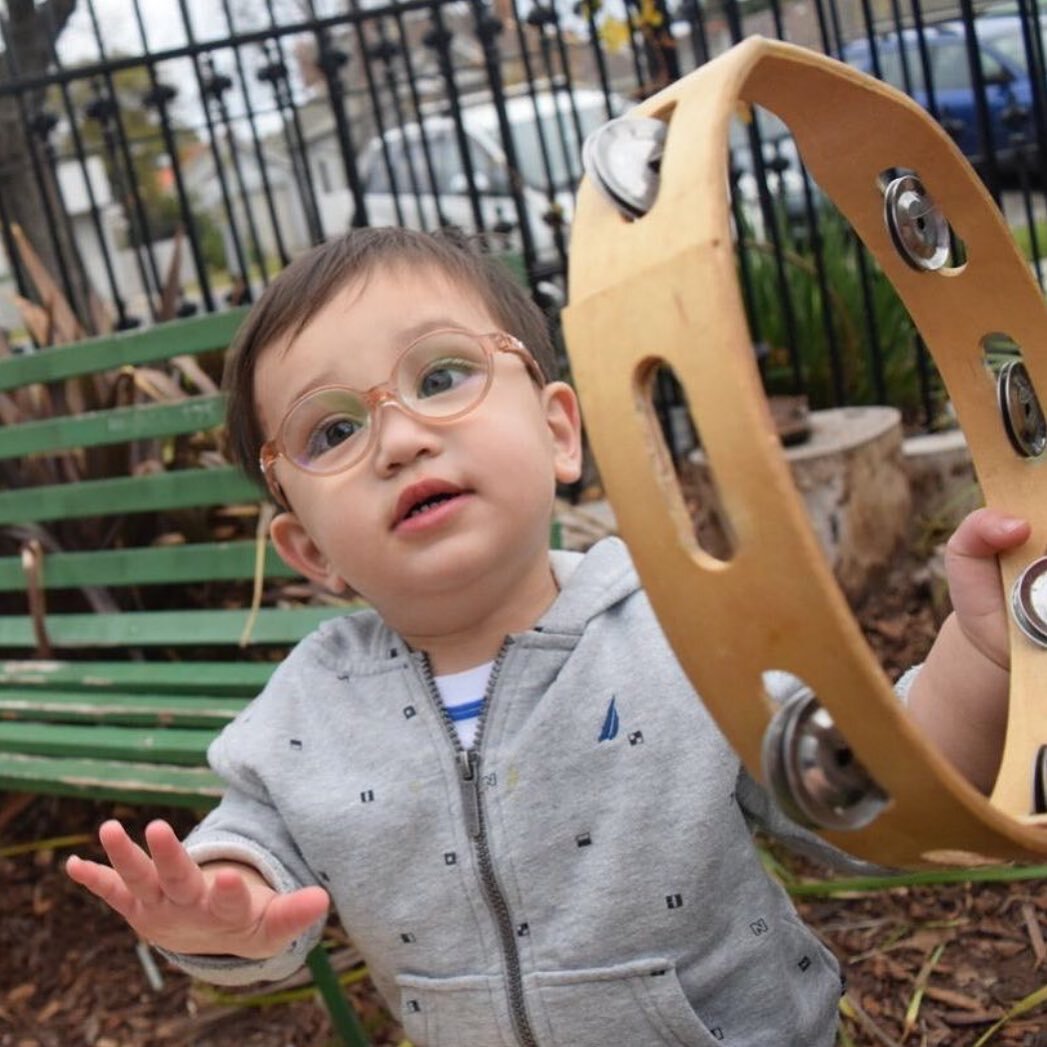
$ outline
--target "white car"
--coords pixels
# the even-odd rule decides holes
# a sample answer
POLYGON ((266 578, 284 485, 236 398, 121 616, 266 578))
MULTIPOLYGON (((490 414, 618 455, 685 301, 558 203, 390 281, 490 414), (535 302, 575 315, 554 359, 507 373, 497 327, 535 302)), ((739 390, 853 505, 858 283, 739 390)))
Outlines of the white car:
POLYGON ((620 99, 593 89, 577 88, 572 91, 544 91, 505 98, 505 109, 512 136, 515 166, 512 170, 502 142, 496 107, 489 101, 463 102, 461 128, 445 112, 425 116, 422 121, 391 129, 368 143, 360 162, 368 224, 433 229, 448 222, 471 232, 487 231, 500 250, 522 251, 521 220, 527 223, 538 261, 559 261, 555 230, 562 228, 564 236, 573 213, 574 194, 581 175, 581 144, 587 134, 624 108, 620 99), (471 158, 471 179, 463 160, 463 135, 471 158), (512 193, 514 172, 522 206, 518 207, 512 193))

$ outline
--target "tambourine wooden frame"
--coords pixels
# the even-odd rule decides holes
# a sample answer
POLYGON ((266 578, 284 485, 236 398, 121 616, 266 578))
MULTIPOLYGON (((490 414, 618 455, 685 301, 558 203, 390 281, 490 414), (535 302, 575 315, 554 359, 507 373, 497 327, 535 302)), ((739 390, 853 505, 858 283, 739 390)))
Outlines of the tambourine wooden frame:
POLYGON ((1001 559, 1006 593, 1026 564, 1047 550, 1047 490, 1042 460, 1019 457, 1007 438, 981 344, 985 335, 1003 331, 1019 345, 1033 384, 1047 391, 1047 314, 1042 295, 986 190, 945 133, 921 108, 900 93, 821 54, 754 36, 639 105, 633 113, 669 122, 656 203, 640 220, 629 221, 586 179, 581 187, 573 227, 565 329, 573 373, 607 494, 654 607, 683 668, 750 772, 760 777, 760 744, 773 711, 760 683, 763 670, 790 670, 811 686, 867 769, 891 796, 889 806, 866 828, 822 835, 859 856, 898 867, 1041 859, 1047 854, 1047 818, 1031 815, 1033 759, 1047 739, 1047 655, 1011 626, 1012 675, 1008 729, 1001 771, 990 800, 968 785, 909 722, 833 578, 791 479, 761 386, 738 283, 727 190, 729 120, 745 103, 764 105, 788 123, 810 174, 852 225, 897 290, 935 358, 967 438, 986 503, 1030 519, 1031 540, 1001 559), (650 377, 661 362, 671 367, 683 386, 734 533, 733 556, 722 562, 700 549, 650 404, 650 377), (918 272, 901 258, 884 223, 883 173, 895 169, 915 170, 967 249, 963 267, 918 272))

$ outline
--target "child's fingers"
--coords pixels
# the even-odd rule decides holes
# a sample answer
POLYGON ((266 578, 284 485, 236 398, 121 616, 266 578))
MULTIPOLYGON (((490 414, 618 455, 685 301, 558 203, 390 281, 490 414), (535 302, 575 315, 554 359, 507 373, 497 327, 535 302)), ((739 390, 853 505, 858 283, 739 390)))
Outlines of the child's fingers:
POLYGON ((99 830, 99 838, 113 868, 136 898, 144 905, 154 905, 163 900, 163 892, 152 859, 127 834, 122 825, 118 821, 112 820, 104 823, 99 830))
POLYGON ((244 878, 233 869, 218 871, 212 882, 208 907, 216 920, 228 926, 244 925, 251 920, 251 893, 244 878))
POLYGON ((161 820, 150 822, 146 829, 146 839, 159 885, 166 896, 177 905, 188 906, 200 900, 205 892, 205 881, 197 864, 192 860, 170 825, 161 820))
POLYGON ((124 918, 128 919, 135 906, 135 897, 127 887, 119 875, 110 867, 71 855, 66 864, 67 874, 75 881, 103 901, 124 918))
POLYGON ((326 891, 319 887, 306 887, 290 893, 276 896, 270 901, 263 917, 263 934, 269 943, 282 945, 297 936, 326 915, 329 905, 329 898, 326 891))
POLYGON ((970 513, 956 529, 948 543, 948 551, 955 556, 976 558, 989 558, 1002 551, 1015 547, 1028 539, 1031 527, 1027 521, 995 509, 983 508, 970 513))

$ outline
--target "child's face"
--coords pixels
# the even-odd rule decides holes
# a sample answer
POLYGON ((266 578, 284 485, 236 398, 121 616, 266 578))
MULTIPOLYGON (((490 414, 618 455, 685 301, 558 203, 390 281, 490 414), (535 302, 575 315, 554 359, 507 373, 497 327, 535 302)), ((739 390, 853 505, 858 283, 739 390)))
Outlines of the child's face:
MULTIPOLYGON (((523 361, 510 353, 493 354, 493 379, 485 397, 472 412, 442 425, 408 415, 395 404, 376 408, 376 433, 367 456, 344 471, 330 475, 307 474, 278 457, 273 468, 291 509, 274 520, 273 539, 282 557, 306 575, 337 590, 346 584, 372 602, 395 629, 425 613, 426 601, 438 608, 446 597, 511 600, 521 587, 532 592, 539 575, 548 579, 548 536, 556 482, 573 482, 580 470, 579 415, 573 392, 561 382, 538 389, 523 361), (407 515, 412 503, 434 493, 450 496, 425 512, 407 515)), ((265 436, 272 439, 289 408, 308 390, 336 383, 364 391, 386 381, 401 350, 425 331, 451 327, 487 335, 499 326, 475 293, 431 269, 401 267, 379 271, 339 292, 290 344, 266 347, 258 363, 254 390, 265 436)))

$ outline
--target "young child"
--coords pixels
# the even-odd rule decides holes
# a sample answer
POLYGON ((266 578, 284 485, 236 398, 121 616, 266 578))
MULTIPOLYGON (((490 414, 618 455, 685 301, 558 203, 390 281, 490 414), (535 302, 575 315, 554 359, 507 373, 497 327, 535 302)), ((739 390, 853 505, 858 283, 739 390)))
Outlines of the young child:
MULTIPOLYGON (((352 587, 375 609, 327 623, 296 647, 258 698, 213 742, 209 759, 229 785, 223 801, 182 844, 164 821, 149 825, 143 850, 112 820, 99 833, 112 866, 71 857, 68 874, 119 912, 137 932, 195 975, 226 985, 285 976, 304 962, 332 901, 384 997, 416 1047, 731 1045, 738 1047, 830 1047, 841 986, 838 965, 763 871, 750 834, 755 824, 825 857, 840 857, 815 836, 788 822, 734 755, 677 666, 619 539, 605 539, 584 555, 547 550, 556 485, 577 479, 581 459, 579 408, 570 386, 556 380, 544 317, 499 267, 454 237, 365 228, 317 248, 291 265, 268 289, 238 336, 228 376, 230 437, 240 465, 266 481, 283 510, 272 522, 272 540, 287 563, 334 590, 352 587)), ((954 614, 907 694, 912 713, 969 778, 988 789, 1000 755, 1008 685, 1006 627, 995 554, 1028 538, 1025 523, 984 510, 965 520, 950 543, 954 614)), ((796 683, 777 673, 767 683, 780 696, 796 683)))

